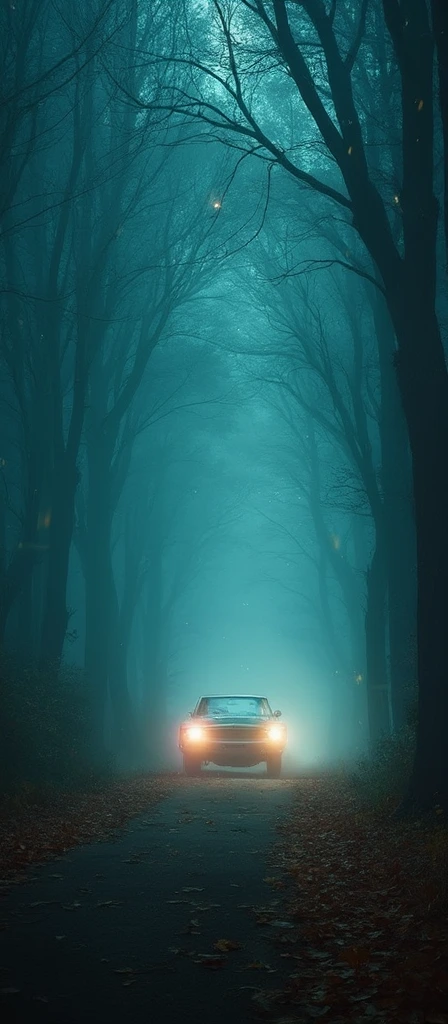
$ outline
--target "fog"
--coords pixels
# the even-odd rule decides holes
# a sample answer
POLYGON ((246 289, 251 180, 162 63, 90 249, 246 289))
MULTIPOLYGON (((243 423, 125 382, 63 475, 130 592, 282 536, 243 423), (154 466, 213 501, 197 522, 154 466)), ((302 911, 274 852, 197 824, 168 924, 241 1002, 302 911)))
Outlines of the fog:
MULTIPOLYGON (((159 3, 81 4, 69 15, 45 0, 35 22, 32 2, 14 11, 14 30, 5 34, 6 103, 1 260, 1 610, 4 722, 24 721, 3 759, 8 776, 75 781, 101 770, 180 770, 178 727, 203 693, 264 694, 288 726, 286 772, 356 760, 404 725, 417 699, 417 571, 415 506, 420 417, 396 372, 401 320, 385 256, 386 241, 401 260, 405 255, 400 180, 404 169, 394 135, 399 86, 391 75, 374 11, 354 83, 372 182, 384 213, 384 241, 377 243, 357 212, 354 182, 290 75, 283 57, 272 64, 264 29, 249 5, 236 4, 230 37, 215 5, 189 3, 164 13, 159 3)), ((436 311, 443 322, 447 296, 437 283, 436 311)), ((442 241, 436 241, 434 258, 440 272, 442 241)), ((342 118, 330 99, 325 117, 342 118)), ((325 93, 324 68, 317 68, 316 81, 325 93)))

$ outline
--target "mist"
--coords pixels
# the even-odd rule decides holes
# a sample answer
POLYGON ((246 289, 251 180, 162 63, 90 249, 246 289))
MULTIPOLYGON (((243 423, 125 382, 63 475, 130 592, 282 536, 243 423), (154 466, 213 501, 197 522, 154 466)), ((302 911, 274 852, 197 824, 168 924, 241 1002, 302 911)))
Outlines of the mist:
MULTIPOLYGON (((0 798, 8 873, 21 849, 32 863, 108 833, 109 816, 120 828, 158 800, 169 833, 210 803, 206 824, 214 827, 215 815, 262 813, 266 857, 269 830, 295 799, 311 817, 334 805, 337 824, 358 806, 400 822, 416 818, 443 827, 448 803, 446 582, 448 577, 447 168, 447 16, 441 0, 334 2, 330 0, 80 0, 75 5, 47 0, 0 2, 2 97, 0 108, 0 798), (257 697, 252 714, 197 711, 200 697, 257 697)), ((355 935, 353 949, 371 943, 355 935)))

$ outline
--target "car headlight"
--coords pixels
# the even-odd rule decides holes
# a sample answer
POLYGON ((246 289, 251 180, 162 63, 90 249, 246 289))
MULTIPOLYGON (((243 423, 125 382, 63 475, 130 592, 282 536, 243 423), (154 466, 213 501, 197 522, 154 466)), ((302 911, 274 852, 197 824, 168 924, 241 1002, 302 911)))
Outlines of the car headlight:
POLYGON ((271 741, 276 742, 281 741, 284 736, 284 730, 282 726, 278 725, 272 725, 268 730, 268 737, 271 741))
POLYGON ((204 734, 204 730, 198 726, 192 726, 186 730, 185 735, 187 739, 193 741, 197 741, 202 739, 204 734))

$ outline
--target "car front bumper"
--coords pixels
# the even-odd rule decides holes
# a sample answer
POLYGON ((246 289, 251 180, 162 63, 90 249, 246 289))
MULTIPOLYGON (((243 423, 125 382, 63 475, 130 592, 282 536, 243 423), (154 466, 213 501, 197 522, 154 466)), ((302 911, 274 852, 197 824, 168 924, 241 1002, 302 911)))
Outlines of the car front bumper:
POLYGON ((206 736, 200 741, 192 741, 182 738, 179 744, 182 754, 196 758, 201 761, 210 762, 220 766, 239 767, 250 767, 282 754, 286 744, 284 740, 279 741, 263 740, 232 740, 212 739, 206 736))

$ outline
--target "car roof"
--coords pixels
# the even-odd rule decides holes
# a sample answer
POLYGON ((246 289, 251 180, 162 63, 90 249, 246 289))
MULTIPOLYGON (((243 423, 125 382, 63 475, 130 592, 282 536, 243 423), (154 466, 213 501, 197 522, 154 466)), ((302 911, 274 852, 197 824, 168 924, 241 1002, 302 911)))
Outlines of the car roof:
POLYGON ((200 700, 213 698, 214 699, 248 699, 267 700, 266 696, 262 695, 246 694, 205 694, 198 699, 200 700))

